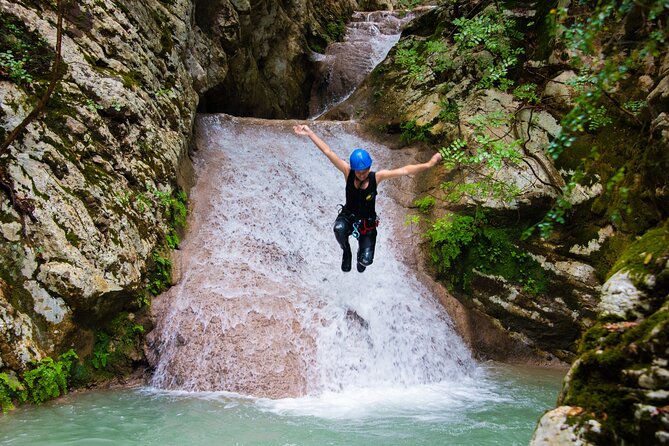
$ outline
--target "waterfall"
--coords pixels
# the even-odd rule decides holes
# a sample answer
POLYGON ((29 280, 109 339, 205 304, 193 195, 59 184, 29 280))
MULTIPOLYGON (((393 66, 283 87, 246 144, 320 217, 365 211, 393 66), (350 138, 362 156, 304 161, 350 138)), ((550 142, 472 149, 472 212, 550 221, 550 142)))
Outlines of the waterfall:
POLYGON ((386 56, 390 50, 400 38, 402 27, 418 15, 424 13, 427 9, 421 9, 411 12, 391 11, 356 12, 347 26, 343 41, 330 44, 323 55, 314 53, 313 58, 317 68, 316 80, 313 85, 309 107, 310 116, 316 118, 329 109, 348 98, 358 86, 386 56))
MULTIPOLYGON (((403 223, 404 211, 387 193, 400 178, 382 183, 376 207, 381 218, 375 261, 364 273, 340 271, 341 252, 332 230, 338 203, 344 203, 344 177, 307 138, 293 134, 291 121, 271 121, 222 115, 202 115, 197 118, 195 165, 198 180, 192 191, 189 231, 178 252, 181 281, 154 301, 152 311, 156 326, 149 338, 155 387, 193 391, 224 391, 275 398, 345 391, 349 389, 394 388, 456 380, 473 372, 474 363, 442 307, 403 263, 400 248, 411 240, 403 223)), ((374 168, 390 167, 390 149, 359 137, 353 123, 315 122, 309 125, 344 159, 353 147, 366 147, 374 157, 374 168)))

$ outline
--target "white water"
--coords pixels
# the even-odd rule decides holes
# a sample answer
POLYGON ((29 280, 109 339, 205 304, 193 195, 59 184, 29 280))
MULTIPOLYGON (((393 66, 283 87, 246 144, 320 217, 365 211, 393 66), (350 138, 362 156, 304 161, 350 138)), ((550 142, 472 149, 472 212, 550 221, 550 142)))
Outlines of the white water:
MULTIPOLYGON (((235 118, 225 115, 207 115, 198 117, 195 164, 199 180, 191 193, 192 211, 189 235, 181 247, 183 277, 179 283, 154 303, 157 326, 152 335, 157 356, 153 385, 158 388, 192 391, 227 391, 273 399, 266 403, 281 412, 359 416, 409 405, 417 409, 430 405, 451 406, 454 400, 466 401, 462 393, 484 393, 486 389, 476 389, 477 367, 440 305, 402 262, 398 247, 411 242, 402 226, 404 211, 383 191, 393 187, 392 180, 382 184, 377 208, 382 218, 374 263, 363 273, 340 271, 341 251, 333 236, 332 227, 338 204, 344 202, 344 178, 307 138, 292 134, 292 122, 235 118)), ((351 124, 322 122, 309 124, 343 158, 353 147, 366 147, 374 155, 376 168, 390 165, 390 150, 359 138, 351 124)))

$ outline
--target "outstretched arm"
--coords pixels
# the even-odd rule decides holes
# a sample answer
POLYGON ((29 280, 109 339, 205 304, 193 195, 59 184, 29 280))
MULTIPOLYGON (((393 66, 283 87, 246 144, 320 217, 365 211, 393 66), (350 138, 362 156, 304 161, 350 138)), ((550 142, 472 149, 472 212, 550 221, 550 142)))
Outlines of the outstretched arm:
POLYGON ((350 170, 348 163, 347 163, 336 155, 324 141, 320 138, 306 125, 297 125, 293 127, 294 132, 299 135, 307 135, 311 140, 327 157, 335 167, 343 173, 346 178, 350 170))
POLYGON ((441 153, 435 153, 429 161, 424 163, 407 165, 400 168, 389 170, 381 170, 376 173, 376 178, 378 184, 383 180, 402 176, 415 174, 433 167, 439 163, 442 159, 441 153))

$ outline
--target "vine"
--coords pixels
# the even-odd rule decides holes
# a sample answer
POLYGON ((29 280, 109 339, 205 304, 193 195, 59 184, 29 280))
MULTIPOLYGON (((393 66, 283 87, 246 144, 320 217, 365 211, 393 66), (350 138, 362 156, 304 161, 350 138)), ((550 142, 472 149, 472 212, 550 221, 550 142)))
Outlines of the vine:
MULTIPOLYGON (((570 58, 570 64, 580 73, 570 84, 579 94, 574 101, 574 105, 561 121, 562 130, 547 148, 549 154, 556 160, 564 153, 572 149, 580 137, 596 134, 611 124, 616 114, 618 119, 629 119, 629 125, 637 127, 647 145, 652 145, 652 129, 638 116, 647 104, 643 99, 628 96, 635 89, 623 89, 623 85, 637 77, 648 58, 658 58, 669 37, 666 24, 669 17, 669 6, 665 0, 643 1, 622 0, 601 2, 594 10, 574 8, 570 11, 565 8, 550 11, 557 24, 557 34, 562 36, 565 54, 570 58), (641 23, 635 30, 634 34, 627 34, 624 39, 613 33, 614 29, 624 29, 631 20, 641 23)), ((526 238, 538 230, 543 238, 548 237, 557 224, 564 224, 569 211, 573 207, 571 195, 587 176, 589 170, 587 161, 568 179, 553 207, 542 220, 525 233, 526 238)), ((615 171, 615 190, 608 188, 609 194, 617 194, 619 198, 608 199, 620 203, 622 207, 611 211, 609 217, 614 224, 620 224, 623 215, 633 213, 626 200, 627 189, 625 185, 635 181, 618 167, 615 171)), ((597 150, 593 150, 588 160, 590 165, 597 161, 599 154, 597 150)))

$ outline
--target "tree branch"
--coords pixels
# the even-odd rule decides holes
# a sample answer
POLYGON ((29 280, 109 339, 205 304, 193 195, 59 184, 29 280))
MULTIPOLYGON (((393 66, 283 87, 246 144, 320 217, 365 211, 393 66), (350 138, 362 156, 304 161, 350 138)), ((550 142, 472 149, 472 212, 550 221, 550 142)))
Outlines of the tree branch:
POLYGON ((0 155, 3 155, 8 149, 11 144, 30 123, 39 116, 46 106, 51 95, 55 89, 60 79, 61 46, 62 42, 63 0, 57 0, 57 25, 56 48, 56 54, 54 60, 50 84, 37 105, 23 120, 17 127, 12 130, 0 147, 0 155))

